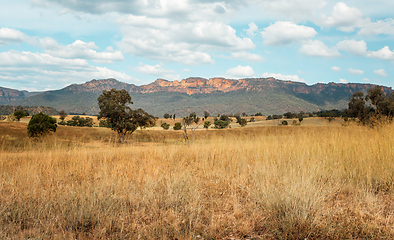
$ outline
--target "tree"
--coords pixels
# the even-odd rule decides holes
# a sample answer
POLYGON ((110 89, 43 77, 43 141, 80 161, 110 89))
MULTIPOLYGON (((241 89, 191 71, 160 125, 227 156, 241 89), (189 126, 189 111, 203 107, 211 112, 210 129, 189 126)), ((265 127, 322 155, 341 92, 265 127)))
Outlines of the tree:
POLYGON ((166 113, 162 116, 166 119, 170 118, 170 114, 168 113, 166 113))
POLYGON ((206 121, 205 120, 204 125, 203 127, 208 130, 209 126, 210 128, 211 122, 210 121, 206 121))
POLYGON ((20 119, 24 117, 29 115, 28 111, 23 109, 24 108, 20 105, 18 106, 17 106, 13 114, 14 114, 14 115, 18 122, 19 120, 20 122, 20 119))
POLYGON ((241 127, 245 127, 247 124, 247 120, 244 118, 239 117, 237 120, 237 123, 239 123, 241 127))
POLYGON ((364 98, 364 93, 360 92, 355 92, 352 96, 348 104, 349 107, 347 113, 349 117, 358 118, 361 123, 365 125, 370 117, 370 113, 374 110, 370 107, 366 106, 366 102, 364 98))
POLYGON ((32 117, 27 127, 28 136, 31 137, 38 137, 49 133, 50 132, 56 132, 57 125, 56 124, 56 119, 49 116, 41 112, 41 113, 32 116, 32 117))
POLYGON ((176 114, 173 114, 173 120, 175 120, 176 116, 176 114))
POLYGON ((62 109, 59 113, 60 117, 60 120, 64 121, 67 116, 67 113, 63 110, 62 109))
POLYGON ((139 127, 144 128, 155 124, 156 118, 150 115, 140 108, 136 110, 132 110, 128 105, 133 103, 129 94, 126 90, 123 89, 121 90, 112 89, 109 91, 104 90, 102 94, 98 98, 98 103, 100 110, 98 117, 98 119, 105 118, 109 127, 118 133, 119 139, 121 143, 127 141, 127 134, 131 134, 139 127))
POLYGON ((299 120, 300 125, 303 120, 303 117, 300 117, 299 120))
POLYGON ((282 120, 282 125, 286 126, 287 124, 288 126, 288 123, 285 119, 283 122, 282 120))

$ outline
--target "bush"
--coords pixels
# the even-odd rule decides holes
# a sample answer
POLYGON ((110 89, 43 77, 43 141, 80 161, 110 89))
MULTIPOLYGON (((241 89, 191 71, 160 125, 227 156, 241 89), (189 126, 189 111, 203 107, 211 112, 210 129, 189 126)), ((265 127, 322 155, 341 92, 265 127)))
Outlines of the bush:
POLYGON ((166 119, 170 118, 171 117, 169 113, 165 113, 163 117, 166 119))
POLYGON ((229 126, 229 121, 218 120, 217 119, 214 123, 216 129, 221 129, 225 128, 229 126))
POLYGON ((68 126, 88 127, 92 127, 93 125, 93 119, 88 117, 84 118, 85 117, 75 116, 72 119, 72 120, 67 121, 66 124, 68 126))
POLYGON ((164 130, 168 130, 170 126, 170 124, 164 122, 164 123, 161 124, 161 126, 164 130))
POLYGON ((103 127, 110 128, 110 125, 109 125, 107 120, 100 120, 99 125, 99 127, 103 127))
POLYGON ((176 122, 173 128, 175 130, 181 130, 182 126, 182 124, 178 122, 177 124, 176 122))
POLYGON ((282 120, 282 125, 286 126, 287 124, 288 126, 288 123, 285 119, 283 122, 282 120))
POLYGON ((48 134, 48 133, 52 132, 56 132, 57 125, 56 124, 56 119, 42 113, 38 113, 40 114, 33 115, 27 127, 28 136, 31 137, 37 137, 48 134))

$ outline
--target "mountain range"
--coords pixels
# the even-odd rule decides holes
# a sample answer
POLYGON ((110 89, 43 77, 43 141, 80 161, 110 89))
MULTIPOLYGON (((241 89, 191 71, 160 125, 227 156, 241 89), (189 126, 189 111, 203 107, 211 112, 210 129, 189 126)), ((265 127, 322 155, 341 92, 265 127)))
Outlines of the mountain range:
MULTIPOLYGON (((179 117, 195 112, 200 116, 205 110, 214 115, 218 114, 241 113, 253 114, 260 112, 265 115, 276 114, 282 114, 286 112, 309 112, 333 109, 345 109, 353 93, 360 91, 365 92, 376 85, 355 83, 341 84, 333 83, 308 85, 304 83, 278 80, 274 78, 252 78, 235 80, 222 78, 188 78, 180 81, 169 81, 162 79, 158 79, 150 84, 138 86, 122 82, 112 79, 92 80, 82 84, 73 84, 59 90, 40 92, 33 92, 21 91, 0 87, 0 104, 4 105, 41 106, 48 106, 60 110, 64 110, 70 114, 83 114, 96 115, 99 111, 97 100, 98 96, 105 90, 116 89, 124 89, 130 93, 133 103, 132 108, 142 108, 151 114, 161 117, 165 113, 175 114, 179 117)), ((394 91, 390 88, 381 86, 386 93, 394 91)))

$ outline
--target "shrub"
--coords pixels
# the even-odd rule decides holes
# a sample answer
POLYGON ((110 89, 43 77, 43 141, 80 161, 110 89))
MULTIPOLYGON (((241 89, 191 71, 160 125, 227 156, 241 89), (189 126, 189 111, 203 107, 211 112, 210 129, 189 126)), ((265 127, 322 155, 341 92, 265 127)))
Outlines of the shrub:
POLYGON ((42 113, 38 113, 40 114, 33 115, 27 127, 28 136, 31 137, 37 137, 48 134, 48 133, 52 132, 56 132, 57 125, 56 124, 56 119, 42 113))
POLYGON ((175 124, 173 128, 175 130, 181 130, 182 126, 182 124, 178 122, 176 123, 175 124))
POLYGON ((288 126, 288 123, 285 119, 283 122, 282 120, 282 125, 286 126, 287 124, 288 126))
POLYGON ((225 128, 229 126, 229 121, 225 121, 218 119, 220 120, 216 120, 214 123, 216 129, 221 129, 225 128))
POLYGON ((161 124, 161 126, 164 130, 168 130, 170 126, 170 124, 164 122, 164 123, 161 124))
POLYGON ((211 122, 209 121, 205 121, 204 124, 204 128, 208 130, 209 126, 210 128, 211 122))

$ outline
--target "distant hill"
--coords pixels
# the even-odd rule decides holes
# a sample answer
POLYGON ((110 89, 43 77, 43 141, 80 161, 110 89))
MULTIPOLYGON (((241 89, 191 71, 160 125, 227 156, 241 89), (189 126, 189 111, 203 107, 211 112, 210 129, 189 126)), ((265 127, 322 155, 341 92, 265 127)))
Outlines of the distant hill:
MULTIPOLYGON (((45 114, 47 114, 51 116, 53 115, 57 115, 58 113, 59 112, 55 109, 51 107, 37 106, 24 106, 24 110, 28 111, 28 112, 30 116, 41 112, 45 114)), ((0 105, 0 115, 9 115, 13 113, 14 113, 16 107, 15 106, 5 105, 0 105)))
MULTIPOLYGON (((109 90, 113 88, 127 90, 130 94, 134 103, 132 108, 142 108, 153 115, 162 117, 164 113, 176 114, 178 116, 184 116, 192 111, 201 116, 204 110, 209 112, 213 115, 227 113, 242 113, 253 114, 261 111, 264 115, 275 114, 281 114, 285 112, 309 112, 322 110, 347 108, 347 104, 352 94, 359 91, 365 92, 376 85, 369 84, 340 84, 332 83, 324 84, 320 83, 310 86, 303 83, 288 81, 283 81, 272 78, 255 78, 235 80, 220 78, 205 79, 201 78, 188 78, 181 81, 170 81, 159 79, 152 83, 147 85, 138 86, 121 82, 114 79, 93 80, 82 84, 73 84, 60 90, 48 91, 18 100, 8 101, 8 105, 25 105, 50 106, 56 109, 74 113, 96 115, 99 111, 97 99, 103 90, 109 90)), ((382 87, 385 92, 391 92, 392 88, 382 87)))
POLYGON ((38 94, 39 94, 39 92, 35 92, 21 91, 18 90, 1 87, 0 88, 0 105, 2 104, 6 104, 13 101, 24 99, 31 96, 38 94))

